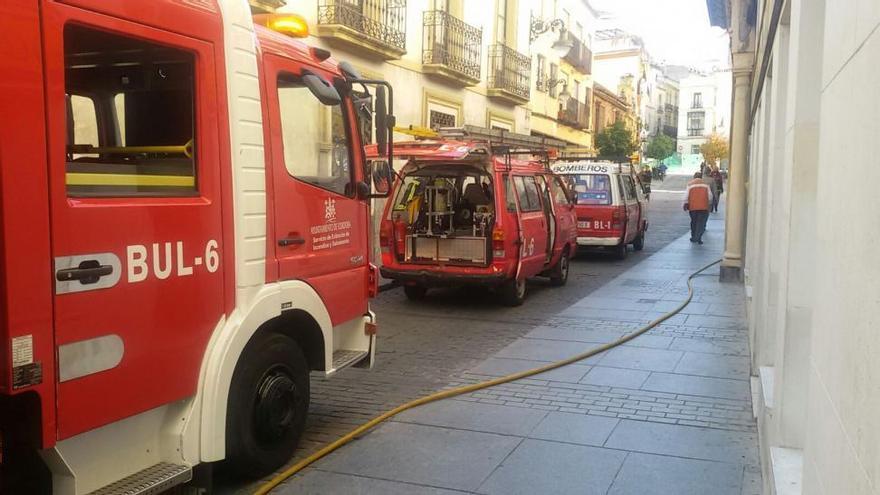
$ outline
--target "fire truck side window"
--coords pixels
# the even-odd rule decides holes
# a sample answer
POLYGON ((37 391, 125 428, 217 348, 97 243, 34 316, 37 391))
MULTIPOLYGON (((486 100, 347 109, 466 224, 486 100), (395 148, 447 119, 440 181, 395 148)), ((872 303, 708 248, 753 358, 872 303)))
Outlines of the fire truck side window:
POLYGON ((281 122, 285 165, 289 174, 299 180, 342 195, 352 196, 354 191, 351 185, 351 148, 347 128, 347 123, 341 105, 330 106, 322 104, 305 86, 297 75, 281 73, 278 79, 278 94, 281 122))
POLYGON ((64 32, 65 60, 65 85, 67 96, 67 114, 66 178, 68 195, 78 197, 178 196, 197 195, 195 166, 194 77, 195 58, 192 53, 168 46, 76 25, 67 25, 64 32))

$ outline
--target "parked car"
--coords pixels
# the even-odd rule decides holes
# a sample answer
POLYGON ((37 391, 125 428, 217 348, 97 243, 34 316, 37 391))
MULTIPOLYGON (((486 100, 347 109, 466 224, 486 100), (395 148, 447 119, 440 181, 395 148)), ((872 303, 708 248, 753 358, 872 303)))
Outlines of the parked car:
POLYGON ((648 201, 640 180, 631 165, 607 161, 571 160, 563 158, 554 163, 550 168, 564 179, 573 196, 577 220, 577 246, 582 247, 598 247, 612 250, 620 260, 626 257, 628 250, 627 246, 631 244, 636 251, 643 250, 648 226, 648 201))
MULTIPOLYGON (((397 143, 394 148, 399 158, 405 161, 384 213, 380 231, 383 276, 401 282, 409 299, 422 299, 430 287, 474 285, 495 288, 507 305, 520 305, 525 299, 527 277, 547 276, 554 285, 563 286, 567 281, 570 259, 576 251, 575 213, 568 191, 561 178, 551 172, 545 161, 538 160, 531 154, 515 155, 510 152, 511 143, 520 142, 537 147, 541 139, 504 132, 504 139, 482 140, 480 132, 472 128, 463 141, 444 140, 397 143)), ((486 129, 488 135, 499 132, 486 129)))

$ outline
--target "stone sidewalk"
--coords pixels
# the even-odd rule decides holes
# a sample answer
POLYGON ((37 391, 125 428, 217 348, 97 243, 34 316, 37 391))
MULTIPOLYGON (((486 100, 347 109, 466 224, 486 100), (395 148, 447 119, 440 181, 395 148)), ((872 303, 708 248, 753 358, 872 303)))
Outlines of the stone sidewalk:
MULTIPOLYGON (((695 298, 683 312, 627 344, 581 362, 533 377, 408 411, 324 459, 275 490, 278 494, 441 494, 464 493, 493 494, 759 494, 761 485, 756 429, 749 393, 749 353, 741 285, 719 283, 717 265, 695 280, 695 298)), ((534 367, 584 351, 590 347, 613 340, 668 311, 686 296, 687 275, 721 256, 723 237, 723 217, 712 215, 703 247, 689 243, 686 235, 533 330, 461 376, 451 386, 470 383, 534 367)))

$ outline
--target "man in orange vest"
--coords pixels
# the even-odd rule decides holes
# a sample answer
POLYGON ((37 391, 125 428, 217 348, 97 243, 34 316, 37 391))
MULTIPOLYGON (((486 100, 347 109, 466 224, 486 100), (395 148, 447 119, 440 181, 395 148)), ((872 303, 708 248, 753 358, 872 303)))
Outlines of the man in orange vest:
POLYGON ((702 173, 697 171, 694 175, 693 180, 688 183, 687 190, 687 199, 684 205, 684 209, 689 212, 691 219, 691 236, 690 241, 694 243, 703 244, 702 238, 709 215, 710 206, 712 202, 712 194, 710 188, 702 179, 702 173))

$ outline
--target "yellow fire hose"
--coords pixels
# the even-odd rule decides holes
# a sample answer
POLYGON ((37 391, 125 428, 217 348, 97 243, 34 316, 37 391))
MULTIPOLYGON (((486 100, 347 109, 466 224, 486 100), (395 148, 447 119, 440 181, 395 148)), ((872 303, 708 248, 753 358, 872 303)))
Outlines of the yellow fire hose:
POLYGON ((692 281, 697 275, 721 261, 717 260, 690 274, 687 280, 688 292, 687 298, 674 309, 633 332, 622 337, 615 341, 594 348, 569 358, 532 369, 477 383, 446 390, 422 397, 396 407, 372 419, 285 470, 258 488, 254 495, 265 495, 286 480, 318 460, 349 443, 374 427, 404 411, 425 404, 529 377, 583 360, 623 344, 645 333, 678 313, 691 302, 694 293, 692 281))

